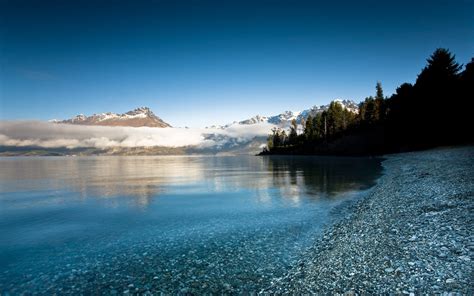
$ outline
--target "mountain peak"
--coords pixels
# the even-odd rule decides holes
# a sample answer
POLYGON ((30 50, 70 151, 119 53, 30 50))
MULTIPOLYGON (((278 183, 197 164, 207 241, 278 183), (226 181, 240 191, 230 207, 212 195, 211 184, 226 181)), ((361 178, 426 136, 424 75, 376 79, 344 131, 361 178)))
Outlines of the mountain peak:
POLYGON ((240 124, 253 124, 267 121, 268 119, 267 117, 259 115, 255 115, 255 116, 246 120, 238 122, 240 124))
POLYGON ((59 121, 56 123, 90 125, 111 126, 119 126, 142 127, 144 126, 149 127, 171 127, 171 126, 153 113, 149 107, 140 107, 122 114, 120 114, 109 112, 88 116, 80 114, 70 119, 59 121))
MULTIPOLYGON (((262 122, 266 122, 277 125, 282 126, 289 126, 294 118, 298 124, 300 123, 310 115, 314 116, 318 113, 325 111, 329 108, 330 102, 329 104, 317 106, 316 105, 309 109, 304 110, 300 112, 286 111, 280 114, 273 116, 267 117, 258 115, 246 120, 240 121, 239 124, 254 124, 262 122)), ((352 100, 335 99, 331 102, 336 102, 342 105, 343 108, 349 111, 354 113, 358 113, 358 105, 352 100)))
POLYGON ((142 113, 149 114, 153 114, 153 113, 149 107, 139 107, 131 111, 126 112, 125 114, 135 114, 142 113))

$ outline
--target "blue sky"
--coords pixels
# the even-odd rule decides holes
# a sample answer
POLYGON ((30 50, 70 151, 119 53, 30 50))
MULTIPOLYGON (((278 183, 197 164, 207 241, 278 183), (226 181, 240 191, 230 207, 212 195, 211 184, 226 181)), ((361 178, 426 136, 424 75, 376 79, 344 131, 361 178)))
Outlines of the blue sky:
POLYGON ((448 48, 456 55, 458 62, 466 64, 474 55, 474 1, 459 1, 331 1, 90 1, 0 1, 0 119, 38 119, 67 118, 79 113, 124 112, 139 106, 149 106, 160 117, 175 126, 201 127, 244 119, 256 114, 271 115, 287 110, 302 110, 314 105, 324 104, 335 98, 361 100, 374 93, 376 80, 382 82, 387 96, 402 82, 414 82, 426 59, 438 47, 448 48))

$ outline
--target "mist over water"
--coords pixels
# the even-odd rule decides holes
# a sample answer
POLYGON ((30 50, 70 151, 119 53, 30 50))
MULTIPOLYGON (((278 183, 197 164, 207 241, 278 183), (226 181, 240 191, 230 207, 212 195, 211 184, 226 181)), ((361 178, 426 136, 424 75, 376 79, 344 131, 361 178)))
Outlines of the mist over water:
POLYGON ((381 171, 380 161, 376 159, 316 157, 225 157, 166 156, 162 157, 88 157, 0 158, 0 284, 0 291, 14 294, 27 291, 71 293, 85 292, 100 293, 142 292, 149 291, 182 292, 257 291, 269 284, 273 278, 284 275, 302 252, 316 239, 322 228, 344 213, 343 204, 372 186, 381 171))

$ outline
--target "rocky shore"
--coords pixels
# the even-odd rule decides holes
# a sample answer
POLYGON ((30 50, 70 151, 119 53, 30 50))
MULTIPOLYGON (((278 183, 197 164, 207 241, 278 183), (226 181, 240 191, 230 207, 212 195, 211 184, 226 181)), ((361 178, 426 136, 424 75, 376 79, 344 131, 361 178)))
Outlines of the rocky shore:
POLYGON ((386 172, 367 196, 355 205, 351 215, 329 228, 314 247, 310 249, 287 275, 274 281, 270 287, 262 291, 263 294, 281 293, 301 294, 305 293, 376 294, 405 294, 409 295, 454 293, 474 295, 474 287, 474 147, 458 147, 408 153, 388 156, 383 163, 386 172))

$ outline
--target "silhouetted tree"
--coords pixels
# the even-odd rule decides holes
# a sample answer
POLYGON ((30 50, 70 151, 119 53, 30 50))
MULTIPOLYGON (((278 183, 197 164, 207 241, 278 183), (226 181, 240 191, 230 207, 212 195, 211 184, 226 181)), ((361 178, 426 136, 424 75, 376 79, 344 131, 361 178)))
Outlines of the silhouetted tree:
POLYGON ((357 117, 356 114, 346 109, 344 109, 343 114, 343 130, 347 130, 350 127, 355 124, 356 118, 357 117))
POLYGON ((280 146, 282 143, 281 144, 280 133, 280 129, 278 128, 273 128, 272 131, 272 148, 276 148, 280 146))
POLYGON ((386 111, 385 104, 384 100, 385 100, 384 96, 381 82, 377 82, 376 86, 375 109, 376 113, 375 115, 376 121, 384 120, 385 119, 386 111))
POLYGON ((309 115, 306 120, 305 128, 304 130, 304 134, 307 140, 312 141, 313 139, 314 132, 313 127, 313 117, 310 115, 309 115))
POLYGON ((359 120, 363 126, 370 126, 375 124, 379 124, 379 122, 384 120, 386 116, 387 109, 382 87, 381 83, 377 81, 376 86, 376 96, 374 97, 370 96, 365 99, 364 102, 359 105, 359 120))
MULTIPOLYGON (((470 62, 467 65, 466 63, 465 69, 461 74, 461 81, 464 81, 462 82, 467 83, 474 82, 474 58, 472 58, 470 62)), ((474 88, 474 85, 472 84, 469 85, 474 88)))
POLYGON ((377 82, 376 85, 376 95, 375 99, 382 100, 384 99, 383 91, 381 82, 377 82))
POLYGON ((426 147, 445 143, 450 141, 454 135, 453 129, 457 128, 457 113, 458 105, 451 101, 457 93, 459 74, 461 67, 455 60, 455 56, 450 53, 447 49, 436 49, 427 61, 427 65, 418 76, 415 86, 415 93, 411 103, 407 118, 411 123, 413 132, 410 136, 409 142, 417 142, 419 147, 426 147))
POLYGON ((370 125, 377 121, 377 117, 378 112, 375 100, 371 95, 369 98, 368 96, 360 106, 360 116, 362 123, 366 125, 370 125))
POLYGON ((460 109, 459 107, 458 121, 458 125, 463 127, 463 133, 467 141, 474 141, 474 134, 470 128, 472 125, 472 111, 474 108, 474 58, 472 58, 470 62, 466 65, 464 71, 460 75, 460 86, 458 87, 459 93, 457 98, 460 102, 459 103, 460 109))
POLYGON ((315 137, 317 140, 320 140, 324 138, 325 137, 324 128, 324 123, 323 112, 321 112, 316 114, 313 120, 313 124, 315 137))
POLYGON ((455 56, 448 51, 450 50, 439 48, 427 59, 428 64, 423 69, 421 73, 417 76, 416 86, 420 88, 433 89, 438 89, 446 87, 447 85, 450 86, 458 78, 459 72, 462 68, 455 60, 455 56))
MULTIPOLYGON (((436 49, 432 55, 427 59, 427 64, 421 71, 414 85, 407 83, 400 85, 391 97, 385 99, 381 82, 377 82, 376 87, 375 97, 367 97, 359 106, 359 113, 356 115, 343 108, 338 102, 332 102, 326 111, 310 116, 303 122, 304 134, 298 137, 293 122, 290 130, 289 142, 293 143, 296 133, 297 144, 284 151, 288 152, 292 150, 307 153, 349 153, 353 151, 360 153, 377 153, 392 152, 418 149, 448 144, 469 143, 474 142, 474 134, 471 129, 474 94, 474 58, 467 64, 461 73, 462 66, 457 63, 454 56, 446 49, 436 49)), ((269 145, 276 147, 287 144, 288 140, 285 132, 275 128, 269 138, 269 145)))
POLYGON ((329 107, 327 111, 327 118, 328 132, 329 136, 333 136, 340 132, 342 130, 343 124, 343 108, 341 104, 335 101, 331 102, 329 107))

